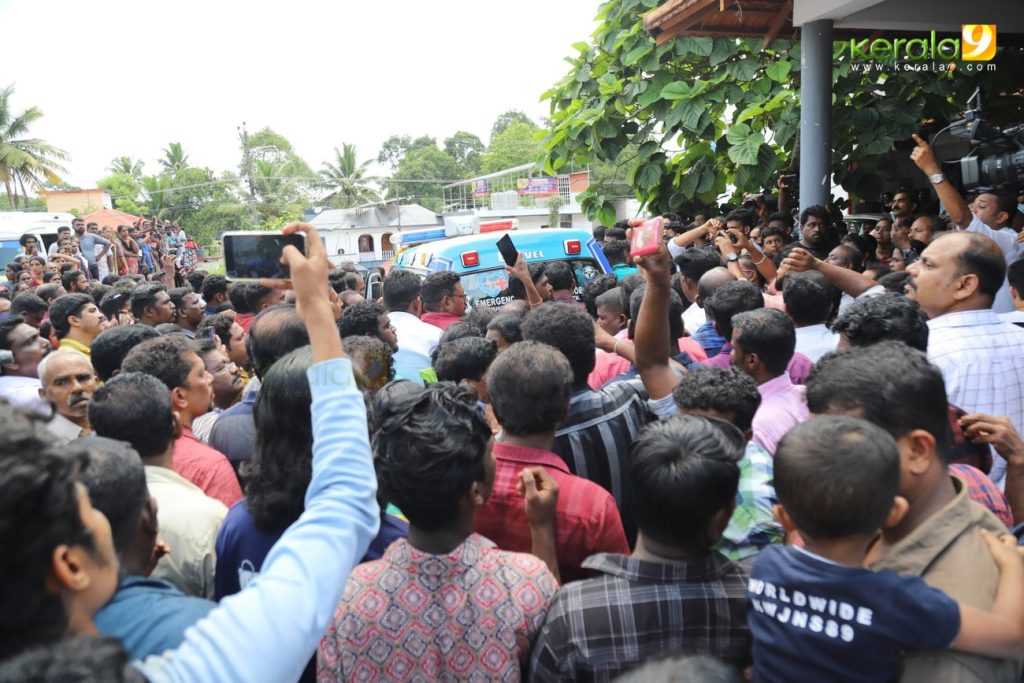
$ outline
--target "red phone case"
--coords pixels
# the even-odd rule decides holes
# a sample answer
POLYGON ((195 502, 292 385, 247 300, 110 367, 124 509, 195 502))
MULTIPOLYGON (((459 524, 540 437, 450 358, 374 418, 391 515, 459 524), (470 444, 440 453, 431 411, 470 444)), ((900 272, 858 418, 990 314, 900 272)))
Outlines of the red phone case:
POLYGON ((661 243, 663 231, 663 221, 662 217, 655 217, 632 229, 630 256, 642 256, 652 254, 657 252, 661 243))

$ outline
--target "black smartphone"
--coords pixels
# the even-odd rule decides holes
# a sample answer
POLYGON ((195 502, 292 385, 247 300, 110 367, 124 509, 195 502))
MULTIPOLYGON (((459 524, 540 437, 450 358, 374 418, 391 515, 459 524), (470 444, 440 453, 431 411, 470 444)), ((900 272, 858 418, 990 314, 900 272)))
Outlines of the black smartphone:
POLYGON ((518 258, 518 251, 509 235, 505 233, 496 243, 499 251, 503 259, 509 267, 514 266, 518 258))
POLYGON ((302 233, 285 235, 278 231, 244 231, 225 233, 222 238, 225 263, 225 274, 228 279, 236 281, 254 281, 262 278, 279 279, 288 279, 290 275, 288 266, 281 263, 281 257, 284 247, 290 245, 295 246, 301 253, 305 254, 305 239, 302 233))

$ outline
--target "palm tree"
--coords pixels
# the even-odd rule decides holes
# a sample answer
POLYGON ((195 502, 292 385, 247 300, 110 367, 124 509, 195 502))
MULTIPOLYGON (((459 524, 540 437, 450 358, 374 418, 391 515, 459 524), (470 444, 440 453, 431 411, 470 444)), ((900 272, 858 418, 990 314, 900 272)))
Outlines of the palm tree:
POLYGON ((165 157, 159 161, 167 172, 173 172, 181 170, 188 167, 188 156, 184 151, 181 143, 174 142, 169 144, 168 148, 163 150, 165 157))
POLYGON ((380 201, 380 195, 372 185, 379 179, 366 175, 370 161, 358 162, 355 145, 343 143, 341 151, 334 147, 335 163, 325 162, 320 173, 331 187, 336 189, 334 203, 343 208, 370 202, 380 201))
POLYGON ((159 176, 147 176, 141 178, 145 203, 149 212, 163 218, 170 204, 170 195, 172 187, 170 178, 163 174, 159 176))
POLYGON ((11 207, 16 209, 19 185, 26 204, 28 200, 26 186, 37 188, 44 182, 60 183, 59 173, 67 171, 59 162, 68 159, 66 152, 50 145, 43 140, 24 137, 31 125, 44 115, 37 107, 32 107, 18 114, 14 113, 10 101, 14 90, 13 85, 0 89, 0 178, 3 182, 11 207))
POLYGON ((115 173, 123 173, 137 179, 141 177, 142 168, 145 163, 140 160, 134 160, 129 156, 121 156, 113 159, 109 170, 115 173))

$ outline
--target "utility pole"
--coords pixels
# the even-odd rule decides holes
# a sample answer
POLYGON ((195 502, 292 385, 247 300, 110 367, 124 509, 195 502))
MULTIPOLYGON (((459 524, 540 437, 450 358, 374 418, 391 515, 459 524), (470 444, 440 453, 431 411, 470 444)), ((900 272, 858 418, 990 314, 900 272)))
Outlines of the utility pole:
POLYGON ((252 225, 253 229, 257 228, 256 199, 252 170, 252 161, 249 144, 249 140, 244 121, 237 129, 242 144, 243 152, 243 165, 248 184, 250 197, 248 202, 250 211, 252 225))

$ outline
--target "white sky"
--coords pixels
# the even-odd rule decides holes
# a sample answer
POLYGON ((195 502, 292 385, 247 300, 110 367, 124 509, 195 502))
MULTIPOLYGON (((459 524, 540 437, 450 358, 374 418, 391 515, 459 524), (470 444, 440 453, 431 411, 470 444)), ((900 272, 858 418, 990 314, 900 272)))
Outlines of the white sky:
POLYGON ((15 83, 14 110, 38 105, 46 115, 30 132, 71 154, 66 181, 92 188, 115 156, 128 155, 145 160, 147 173, 156 173, 161 150, 173 141, 182 142, 192 164, 220 171, 237 168, 240 156, 236 127, 245 120, 250 134, 266 125, 288 138, 315 171, 343 142, 356 143, 360 160, 375 158, 383 141, 392 134, 432 135, 440 142, 458 130, 469 130, 487 143, 491 124, 501 112, 516 107, 537 120, 549 111, 538 97, 568 72, 573 41, 589 41, 600 0, 475 0, 395 0, 379 2, 289 0, 285 2, 206 0, 0 0, 0 23, 5 35, 0 87, 15 83))

